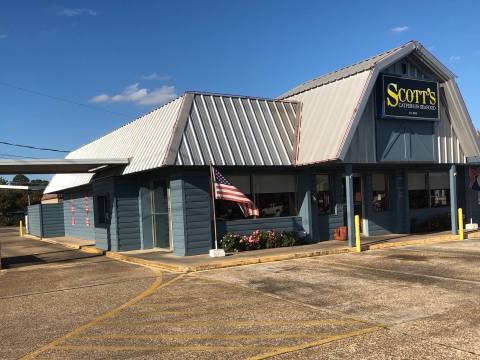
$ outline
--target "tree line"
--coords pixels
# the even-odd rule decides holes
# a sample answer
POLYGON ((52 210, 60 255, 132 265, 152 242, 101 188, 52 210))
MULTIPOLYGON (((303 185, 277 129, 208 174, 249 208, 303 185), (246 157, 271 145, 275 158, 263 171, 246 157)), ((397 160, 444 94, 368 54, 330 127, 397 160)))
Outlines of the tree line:
MULTIPOLYGON (((15 225, 23 218, 27 211, 28 201, 28 195, 30 195, 30 202, 32 205, 40 203, 43 194, 43 190, 28 191, 24 190, 0 189, 0 226, 15 225)), ((30 180, 27 176, 19 174, 13 177, 13 178, 10 182, 0 176, 0 185, 19 185, 44 186, 48 185, 48 181, 38 179, 30 180)))

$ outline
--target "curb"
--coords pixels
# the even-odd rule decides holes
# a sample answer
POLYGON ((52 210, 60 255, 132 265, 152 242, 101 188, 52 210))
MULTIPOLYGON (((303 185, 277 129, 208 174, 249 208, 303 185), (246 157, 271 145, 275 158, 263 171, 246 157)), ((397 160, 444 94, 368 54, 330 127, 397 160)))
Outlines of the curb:
MULTIPOLYGON (((81 251, 86 253, 103 255, 109 258, 130 263, 151 267, 171 272, 182 273, 187 273, 233 267, 297 259, 323 256, 350 253, 356 253, 356 249, 347 247, 330 250, 322 250, 263 256, 245 259, 241 259, 212 263, 207 263, 191 266, 170 264, 163 262, 139 258, 121 253, 106 251, 90 245, 80 245, 64 243, 49 239, 43 239, 30 235, 25 235, 25 237, 63 246, 69 248, 81 251)), ((457 235, 443 235, 434 237, 428 237, 416 240, 413 240, 362 245, 362 251, 370 251, 409 246, 433 244, 456 241, 460 241, 457 235)), ((465 233, 465 239, 480 239, 480 233, 465 233)))
MULTIPOLYGON (((356 253, 356 248, 344 248, 329 250, 320 250, 308 252, 302 252, 268 256, 234 260, 209 264, 201 264, 193 266, 174 265, 156 261, 143 259, 124 254, 107 251, 105 256, 118 260, 146 266, 149 266, 172 272, 187 273, 212 270, 233 267, 289 260, 340 254, 352 253, 356 253)), ((389 243, 383 243, 367 245, 362 245, 362 251, 370 251, 409 246, 433 244, 455 241, 463 241, 458 239, 458 235, 444 235, 440 238, 436 237, 399 242, 389 243)))
POLYGON ((330 250, 324 250, 308 252, 276 255, 272 255, 263 257, 258 257, 247 259, 241 259, 210 264, 201 264, 193 266, 186 266, 169 264, 155 261, 138 258, 123 254, 108 251, 104 254, 107 257, 136 264, 153 267, 173 272, 186 273, 211 270, 225 268, 264 263, 269 263, 279 261, 313 257, 348 253, 355 252, 355 249, 345 248, 330 250))
POLYGON ((100 249, 92 245, 82 245, 60 242, 51 239, 43 238, 38 237, 30 234, 25 234, 24 237, 27 238, 48 243, 62 246, 69 249, 78 250, 86 253, 93 254, 103 255, 105 254, 105 250, 100 249))

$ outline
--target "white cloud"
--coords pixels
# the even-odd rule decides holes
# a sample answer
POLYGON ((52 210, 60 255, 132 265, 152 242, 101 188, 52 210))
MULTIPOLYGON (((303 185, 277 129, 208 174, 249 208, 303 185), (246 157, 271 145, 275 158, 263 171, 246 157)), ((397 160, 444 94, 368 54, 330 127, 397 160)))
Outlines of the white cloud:
POLYGON ((142 75, 142 79, 147 80, 153 80, 166 81, 171 79, 173 77, 169 75, 162 75, 158 74, 155 72, 152 73, 147 75, 142 75))
POLYGON ((391 28, 391 31, 397 33, 401 33, 406 31, 409 30, 409 26, 399 26, 391 28))
POLYGON ((69 17, 79 16, 83 15, 96 16, 98 15, 98 12, 94 10, 90 9, 82 8, 64 8, 58 13, 61 15, 69 17))
POLYGON ((457 55, 453 55, 449 57, 449 60, 452 62, 458 61, 462 58, 461 57, 457 55))
POLYGON ((155 89, 149 90, 145 88, 139 88, 139 82, 126 87, 123 91, 115 95, 110 95, 103 93, 96 96, 91 99, 92 102, 99 103, 112 102, 110 103, 123 102, 130 102, 139 105, 162 105, 172 100, 177 97, 174 86, 167 86, 165 85, 155 89))
POLYGON ((8 38, 7 37, 7 35, 5 34, 0 34, 0 40, 8 38))

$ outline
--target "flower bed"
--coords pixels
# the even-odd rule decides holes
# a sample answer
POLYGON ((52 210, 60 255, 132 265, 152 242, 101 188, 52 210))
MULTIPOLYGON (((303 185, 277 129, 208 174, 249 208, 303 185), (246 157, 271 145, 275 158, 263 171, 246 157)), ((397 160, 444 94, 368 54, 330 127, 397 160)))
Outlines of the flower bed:
POLYGON ((298 240, 295 232, 284 232, 286 231, 276 232, 274 230, 264 231, 256 230, 250 235, 241 235, 228 233, 223 236, 220 242, 223 249, 227 252, 234 252, 254 250, 271 248, 286 247, 293 246, 298 244, 298 240))

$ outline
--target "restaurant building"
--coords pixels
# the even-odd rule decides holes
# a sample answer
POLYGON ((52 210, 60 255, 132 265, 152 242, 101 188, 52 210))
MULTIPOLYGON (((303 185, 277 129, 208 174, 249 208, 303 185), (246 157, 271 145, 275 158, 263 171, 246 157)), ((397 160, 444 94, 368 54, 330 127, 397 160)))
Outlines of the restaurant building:
POLYGON ((45 191, 63 196, 63 203, 31 207, 32 223, 38 218, 41 224, 36 231, 47 237, 48 232, 95 240, 98 248, 115 251, 160 248, 181 256, 207 253, 212 247, 212 209, 209 168, 210 163, 254 202, 261 212, 257 218, 245 218, 234 204, 218 200, 215 207, 218 237, 228 232, 246 234, 258 229, 295 231, 309 242, 330 240, 337 229, 347 226, 349 242, 352 246, 354 215, 360 215, 362 236, 432 232, 457 228, 457 207, 463 207, 467 220, 480 221, 479 197, 468 187, 468 165, 479 160, 480 152, 475 130, 452 73, 418 42, 412 41, 381 54, 306 82, 274 99, 195 92, 187 92, 171 102, 70 153, 67 159, 129 158, 127 165, 86 174, 56 174, 45 191))

